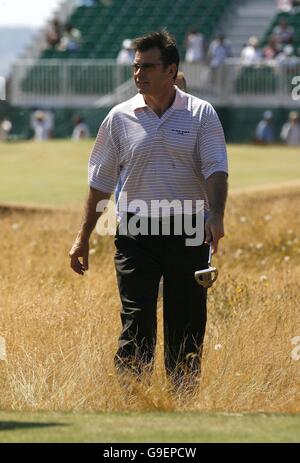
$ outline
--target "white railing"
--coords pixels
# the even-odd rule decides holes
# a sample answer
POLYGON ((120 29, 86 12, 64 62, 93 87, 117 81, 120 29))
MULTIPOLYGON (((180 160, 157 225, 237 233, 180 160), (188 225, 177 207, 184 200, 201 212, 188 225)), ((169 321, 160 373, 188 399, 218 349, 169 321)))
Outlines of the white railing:
MULTIPOLYGON (((14 65, 11 80, 9 99, 13 105, 27 106, 60 107, 66 106, 73 107, 93 107, 110 106, 121 102, 135 94, 136 90, 132 79, 130 66, 117 65, 115 60, 52 60, 19 60, 14 65)), ((274 107, 279 106, 292 107, 300 102, 295 98, 296 76, 300 76, 300 59, 292 59, 280 65, 274 61, 260 61, 250 66, 243 65, 239 59, 229 59, 217 70, 210 69, 208 65, 183 63, 180 68, 185 72, 189 92, 216 105, 244 106, 265 106, 274 107)))
POLYGON ((36 61, 30 60, 19 60, 14 63, 11 80, 11 89, 10 100, 13 105, 60 107, 66 106, 73 107, 94 106, 97 100, 101 97, 108 97, 116 92, 116 91, 124 82, 128 81, 131 75, 131 69, 127 66, 117 66, 115 60, 78 60, 45 59, 36 61))
POLYGON ((208 66, 185 64, 182 67, 186 76, 189 88, 189 92, 201 98, 206 99, 216 105, 247 106, 293 107, 299 103, 300 95, 300 90, 298 100, 295 99, 296 76, 300 76, 300 58, 295 58, 280 64, 274 60, 260 60, 250 66, 244 65, 239 58, 232 58, 227 60, 218 70, 212 70, 208 66))

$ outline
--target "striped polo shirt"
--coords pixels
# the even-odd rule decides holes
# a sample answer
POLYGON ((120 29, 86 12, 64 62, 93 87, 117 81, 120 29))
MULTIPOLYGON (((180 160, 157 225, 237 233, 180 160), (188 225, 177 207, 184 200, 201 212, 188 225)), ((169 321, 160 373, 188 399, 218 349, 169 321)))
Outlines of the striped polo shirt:
POLYGON ((189 213, 196 213, 196 200, 203 200, 205 211, 209 209, 205 187, 205 180, 213 173, 219 171, 228 172, 226 147, 223 130, 216 112, 211 104, 184 92, 176 88, 176 95, 173 103, 160 117, 145 103, 143 95, 139 94, 113 108, 100 126, 89 160, 89 186, 107 193, 113 193, 117 187, 119 197, 117 208, 119 217, 124 212, 139 213, 135 200, 144 200, 150 209, 152 200, 160 201, 165 200, 171 202, 175 200, 191 204, 189 213))

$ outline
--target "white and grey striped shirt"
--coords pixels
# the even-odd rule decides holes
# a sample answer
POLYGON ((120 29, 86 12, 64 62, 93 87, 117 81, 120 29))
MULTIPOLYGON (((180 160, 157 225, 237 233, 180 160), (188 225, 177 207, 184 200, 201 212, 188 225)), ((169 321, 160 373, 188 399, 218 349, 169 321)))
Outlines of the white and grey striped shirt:
POLYGON ((117 187, 119 196, 118 212, 137 212, 134 206, 127 205, 134 200, 144 200, 150 208, 150 200, 182 201, 192 199, 193 205, 191 212, 195 212, 194 203, 198 200, 204 200, 205 210, 209 209, 205 187, 205 180, 216 171, 228 172, 226 146, 222 126, 214 109, 210 103, 183 92, 176 87, 176 95, 172 106, 159 118, 151 108, 147 106, 142 95, 138 94, 131 99, 114 107, 109 113, 101 125, 89 161, 89 186, 111 194, 117 187), (122 195, 127 192, 127 203, 123 204, 122 195))

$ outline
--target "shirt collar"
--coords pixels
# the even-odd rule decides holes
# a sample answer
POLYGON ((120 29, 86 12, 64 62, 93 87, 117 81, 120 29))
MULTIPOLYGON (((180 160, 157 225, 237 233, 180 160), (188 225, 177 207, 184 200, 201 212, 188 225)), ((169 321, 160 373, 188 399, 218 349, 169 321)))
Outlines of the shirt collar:
POLYGON ((132 107, 134 111, 141 108, 146 107, 147 107, 147 103, 146 105, 144 98, 142 94, 138 93, 132 99, 132 107))
MULTIPOLYGON (((175 110, 183 110, 188 108, 188 95, 182 91, 176 86, 175 85, 176 94, 175 99, 171 107, 175 110)), ((142 94, 138 93, 133 97, 132 102, 132 106, 134 111, 142 108, 147 107, 147 105, 142 94)))

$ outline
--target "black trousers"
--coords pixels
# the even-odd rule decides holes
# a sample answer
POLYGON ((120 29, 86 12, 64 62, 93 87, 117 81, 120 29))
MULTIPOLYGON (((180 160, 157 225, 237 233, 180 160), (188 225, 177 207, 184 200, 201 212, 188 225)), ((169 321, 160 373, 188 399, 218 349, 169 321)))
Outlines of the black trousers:
MULTIPOLYGON (((119 346, 115 358, 115 363, 118 369, 127 369, 140 374, 145 367, 151 370, 154 358, 157 330, 157 323, 156 312, 159 283, 162 275, 164 279, 163 293, 164 353, 166 371, 174 382, 180 383, 183 378, 189 375, 196 377, 200 370, 201 357, 206 321, 206 302, 207 290, 197 284, 194 278, 194 271, 208 267, 208 245, 186 246, 186 235, 177 236, 173 234, 171 226, 171 234, 167 236, 160 234, 156 236, 130 235, 120 235, 118 229, 115 239, 116 250, 115 259, 115 265, 120 296, 122 305, 121 310, 122 331, 119 340, 119 346)), ((128 221, 133 214, 127 214, 128 221)))

